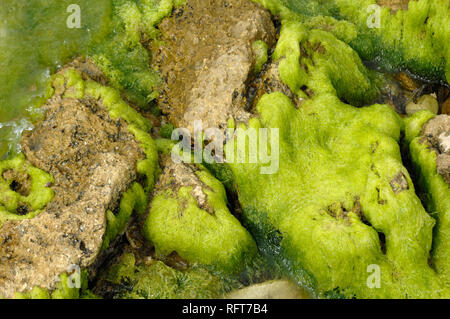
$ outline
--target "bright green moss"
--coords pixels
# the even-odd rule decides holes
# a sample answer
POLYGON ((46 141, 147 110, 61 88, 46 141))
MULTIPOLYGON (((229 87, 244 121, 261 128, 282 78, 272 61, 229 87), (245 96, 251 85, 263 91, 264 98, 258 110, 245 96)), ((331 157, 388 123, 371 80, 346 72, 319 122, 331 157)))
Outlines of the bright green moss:
POLYGON ((160 261, 154 261, 148 264, 144 264, 136 265, 136 257, 131 253, 126 253, 122 257, 119 263, 114 265, 107 270, 104 280, 117 285, 123 288, 113 297, 125 299, 174 299, 217 298, 221 297, 224 289, 224 284, 216 277, 212 275, 207 271, 198 267, 190 268, 187 270, 177 270, 166 265, 160 261), (125 290, 123 287, 129 287, 125 290))
MULTIPOLYGON (((370 6, 376 4, 375 0, 356 1, 352 0, 313 1, 307 0, 254 0, 262 4, 274 14, 281 16, 284 20, 305 21, 322 16, 331 16, 340 20, 346 20, 354 25, 358 31, 356 37, 338 37, 350 44, 359 54, 363 59, 373 61, 388 70, 407 69, 417 74, 430 79, 448 81, 449 77, 450 40, 450 6, 448 0, 427 0, 409 1, 408 10, 391 13, 389 8, 382 8, 380 12, 380 28, 370 26, 371 16, 374 11, 370 10, 370 6)), ((334 30, 328 30, 334 33, 334 30)))
POLYGON ((426 194, 425 198, 425 202, 427 209, 436 220, 436 225, 434 231, 432 257, 433 263, 440 276, 445 280, 446 284, 450 286, 450 189, 448 185, 441 176, 437 173, 436 164, 436 153, 430 150, 426 143, 421 143, 421 132, 423 125, 435 115, 426 111, 422 111, 416 113, 410 117, 405 119, 406 132, 405 137, 405 146, 409 152, 410 159, 417 174, 419 188, 426 194))
POLYGON ((282 269, 298 281, 314 289, 318 296, 323 296, 328 292, 337 289, 345 296, 362 298, 441 297, 448 296, 448 290, 441 283, 437 275, 428 265, 428 254, 431 248, 433 220, 426 212, 415 194, 413 185, 406 170, 402 165, 397 141, 400 131, 399 118, 386 106, 376 106, 359 110, 346 106, 334 97, 318 97, 305 103, 302 109, 297 110, 289 99, 280 93, 273 93, 262 98, 258 105, 262 127, 280 128, 280 169, 275 175, 261 175, 257 164, 237 164, 231 165, 246 223, 263 251, 277 260, 282 269), (381 269, 381 288, 371 290, 366 284, 368 276, 367 266, 377 264, 381 269), (395 194, 390 183, 398 173, 403 174, 410 188, 395 194), (386 240, 386 253, 383 253, 378 233, 384 233, 386 240), (369 223, 361 219, 361 213, 369 223))
POLYGON ((0 161, 0 226, 6 220, 19 220, 31 218, 37 215, 53 197, 53 190, 47 186, 54 181, 52 176, 41 170, 32 166, 21 153, 14 158, 9 160, 0 161), (8 171, 12 171, 15 175, 29 176, 29 185, 28 194, 22 194, 11 189, 12 184, 21 181, 6 180, 3 174, 8 171), (18 212, 19 206, 25 206, 29 212, 21 216, 18 212))
POLYGON ((263 65, 267 62, 268 58, 268 47, 266 43, 262 40, 258 40, 253 43, 252 47, 255 58, 255 62, 254 71, 255 73, 259 73, 262 69, 263 65))
POLYGON ((160 34, 156 26, 163 18, 171 14, 174 5, 180 5, 185 1, 169 0, 112 0, 113 12, 110 33, 102 43, 97 44, 91 48, 89 54, 105 74, 113 86, 123 92, 128 100, 140 107, 146 108, 149 102, 158 97, 158 92, 154 89, 162 83, 157 72, 149 68, 150 58, 147 48, 142 44, 156 39, 160 34))
POLYGON ((148 203, 147 196, 142 186, 138 183, 134 183, 131 188, 124 193, 120 202, 118 214, 114 214, 111 210, 107 210, 106 216, 108 224, 102 247, 104 250, 108 247, 112 240, 124 232, 133 213, 142 214, 145 212, 148 203))
POLYGON ((387 105, 375 105, 358 109, 341 101, 343 99, 357 105, 363 103, 376 92, 370 76, 355 53, 346 45, 322 30, 309 30, 298 23, 284 21, 274 57, 279 63, 280 77, 294 92, 306 98, 298 110, 289 98, 280 93, 265 94, 256 105, 259 119, 250 121, 249 127, 279 128, 279 170, 273 175, 260 174, 261 164, 230 163, 221 173, 231 169, 233 186, 239 197, 245 224, 257 241, 259 249, 284 273, 311 289, 319 297, 339 296, 349 298, 449 298, 450 292, 443 279, 427 264, 432 244, 435 221, 423 208, 407 170, 403 166, 398 143, 403 125, 399 116, 387 105), (370 287, 369 282, 373 265, 380 268, 380 287, 370 287), (305 97, 301 89, 305 84, 315 92, 311 97, 305 97))
POLYGON ((275 61, 279 61, 279 71, 281 80, 286 83, 293 92, 303 97, 307 96, 301 90, 307 87, 312 90, 314 94, 334 94, 353 105, 360 105, 371 102, 378 94, 376 75, 366 69, 356 53, 348 45, 334 37, 331 33, 316 29, 310 30, 299 22, 283 21, 281 33, 273 57, 275 61))
POLYGON ((156 253, 160 256, 166 256, 175 251, 184 259, 194 264, 199 264, 220 272, 226 275, 242 273, 255 259, 257 255, 256 245, 250 235, 230 212, 227 207, 226 193, 221 183, 205 170, 202 168, 196 173, 205 186, 203 190, 207 197, 207 205, 212 209, 212 213, 200 208, 196 200, 191 193, 193 187, 182 187, 176 190, 168 189, 157 193, 152 200, 149 213, 144 226, 144 236, 156 247, 156 253))

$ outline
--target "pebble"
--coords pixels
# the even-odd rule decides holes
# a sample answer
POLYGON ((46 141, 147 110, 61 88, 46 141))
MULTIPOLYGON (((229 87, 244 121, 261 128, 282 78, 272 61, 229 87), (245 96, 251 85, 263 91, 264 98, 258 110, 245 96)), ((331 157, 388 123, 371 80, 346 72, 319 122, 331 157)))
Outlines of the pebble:
POLYGON ((423 110, 428 110, 435 114, 437 114, 439 109, 439 107, 437 99, 435 95, 433 94, 429 94, 431 95, 424 95, 420 97, 416 104, 412 101, 407 104, 405 110, 408 115, 414 114, 418 111, 423 110))

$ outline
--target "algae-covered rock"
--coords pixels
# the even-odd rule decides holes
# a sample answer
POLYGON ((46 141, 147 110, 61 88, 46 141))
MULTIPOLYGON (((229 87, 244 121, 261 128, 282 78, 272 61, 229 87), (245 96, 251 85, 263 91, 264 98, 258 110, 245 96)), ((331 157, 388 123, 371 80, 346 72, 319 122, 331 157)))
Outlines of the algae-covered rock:
POLYGON ((340 38, 351 45, 364 60, 374 61, 380 66, 389 70, 407 69, 414 73, 429 79, 445 81, 449 82, 450 74, 450 51, 449 47, 450 29, 449 11, 450 7, 448 0, 391 1, 369 0, 356 1, 352 0, 313 1, 307 0, 256 0, 271 11, 273 15, 278 15, 285 19, 308 21, 312 19, 332 17, 340 21, 349 21, 349 25, 335 29, 336 23, 327 23, 323 25, 327 30, 344 36, 340 38))
POLYGON ((197 267, 182 270, 173 268, 158 260, 150 259, 143 261, 139 261, 133 253, 126 250, 118 259, 118 260, 106 269, 101 275, 96 287, 95 291, 107 298, 132 299, 172 299, 217 298, 221 297, 224 292, 224 283, 205 269, 197 267))
POLYGON ((258 254, 255 243, 250 235, 230 212, 227 206, 227 200, 225 190, 221 183, 216 179, 204 168, 193 164, 177 163, 173 162, 171 158, 166 157, 162 166, 163 172, 158 181, 154 191, 154 195, 149 207, 149 212, 144 227, 144 235, 155 247, 157 256, 162 257, 167 256, 174 252, 191 264, 198 264, 207 267, 224 275, 238 275, 249 270, 248 267, 255 264, 258 254))
POLYGON ((52 176, 44 171, 35 167, 28 162, 23 155, 19 155, 12 159, 0 162, 0 228, 5 220, 17 220, 31 218, 38 214, 53 197, 54 192, 49 186, 54 180, 52 176))
POLYGON ((44 119, 22 137, 23 155, 14 160, 1 162, 3 176, 2 187, 7 186, 11 188, 2 199, 2 204, 11 212, 17 212, 19 205, 28 204, 30 210, 42 210, 32 218, 21 220, 7 216, 0 229, 1 246, 0 283, 0 294, 5 297, 19 296, 40 297, 51 293, 53 298, 79 296, 79 286, 68 286, 65 281, 74 270, 83 271, 94 263, 102 251, 115 237, 123 232, 133 211, 144 212, 147 204, 146 192, 152 189, 157 168, 157 155, 153 140, 146 132, 150 126, 140 115, 121 100, 118 92, 94 82, 85 74, 72 67, 68 67, 59 72, 53 79, 54 96, 41 108, 45 114, 44 119), (29 186, 26 181, 13 183, 24 174, 28 174, 29 186), (142 176, 143 185, 136 182, 138 176, 142 176))
MULTIPOLYGON (((238 195, 244 223, 254 237, 266 260, 277 267, 278 271, 310 289, 316 297, 376 298, 424 298, 449 297, 450 290, 443 277, 430 266, 430 259, 435 221, 423 207, 407 170, 403 165, 399 145, 404 122, 388 105, 375 105, 358 108, 353 107, 371 104, 379 93, 380 76, 365 67, 357 53, 346 42, 352 42, 351 35, 358 36, 358 31, 345 24, 334 21, 329 31, 323 23, 328 21, 293 19, 299 16, 277 8, 282 20, 281 32, 269 67, 261 86, 263 92, 266 88, 271 94, 258 93, 255 114, 227 144, 237 146, 234 141, 249 128, 263 128, 278 129, 280 143, 268 152, 279 152, 279 168, 272 174, 261 174, 262 163, 243 163, 233 160, 225 164, 212 165, 211 169, 238 195)), ((180 201, 173 197, 173 214, 179 216, 180 201)), ((207 121, 207 114, 197 114, 199 119, 207 121)), ((274 12, 269 0, 262 3, 274 12)), ((434 59, 433 67, 439 69, 441 64, 434 59)), ((180 121, 185 113, 175 113, 180 121)), ((165 207, 169 207, 169 201, 165 200, 165 207)), ((228 119, 224 113, 222 120, 228 119)))
POLYGON ((432 231, 435 221, 425 210, 416 194, 407 170, 403 166, 398 143, 403 122, 387 105, 375 105, 358 109, 344 103, 337 96, 356 102, 364 101, 373 89, 357 56, 351 53, 340 56, 338 51, 328 50, 329 43, 341 46, 346 53, 345 45, 321 31, 308 31, 290 21, 283 25, 274 58, 281 59, 278 70, 281 78, 297 94, 304 83, 316 93, 304 101, 297 110, 292 101, 282 93, 272 93, 261 98, 256 108, 261 119, 249 122, 249 127, 279 128, 279 169, 274 175, 260 175, 261 164, 232 163, 228 165, 233 175, 233 181, 243 212, 244 222, 267 257, 279 265, 281 272, 288 274, 296 281, 311 288, 319 298, 337 296, 364 298, 417 298, 449 297, 449 288, 441 276, 429 265, 429 255, 433 239, 432 231), (306 71, 301 72, 302 50, 308 51, 309 46, 316 49, 306 71), (329 59, 321 61, 323 53, 330 51, 329 59), (310 46, 305 41, 309 36, 316 40, 310 46), (376 281, 372 275, 374 271, 380 275, 376 281), (359 73, 361 81, 354 80, 359 73), (344 63, 347 67, 336 67, 344 63), (335 62, 342 58, 342 63, 335 62), (319 33, 324 36, 315 37, 319 33))
POLYGON ((450 135, 450 116, 444 115, 436 116, 430 112, 425 111, 421 111, 406 119, 405 120, 405 139, 404 143, 414 170, 416 176, 419 189, 423 194, 423 200, 428 210, 436 221, 436 225, 434 230, 433 247, 431 258, 431 263, 438 273, 445 281, 447 285, 450 285, 450 246, 449 238, 450 234, 450 166, 449 161, 450 155, 444 139, 450 135))

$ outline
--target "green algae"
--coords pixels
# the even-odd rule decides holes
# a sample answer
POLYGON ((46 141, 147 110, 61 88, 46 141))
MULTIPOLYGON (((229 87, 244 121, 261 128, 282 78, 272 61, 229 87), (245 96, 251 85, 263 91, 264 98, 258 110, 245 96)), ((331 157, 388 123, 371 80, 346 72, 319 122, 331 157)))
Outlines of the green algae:
POLYGON ((421 133, 423 125, 436 115, 426 111, 422 111, 416 113, 412 116, 405 119, 405 136, 404 143, 415 171, 417 173, 418 185, 421 191, 426 194, 425 199, 425 204, 428 210, 436 220, 436 225, 434 231, 432 257, 433 264, 441 278, 444 279, 448 287, 450 284, 450 244, 449 240, 450 234, 450 189, 448 185, 444 180, 437 172, 436 165, 436 153, 429 149, 427 143, 421 143, 421 133))
POLYGON ((149 263, 141 264, 136 264, 136 258, 133 253, 125 253, 117 264, 112 265, 100 279, 116 285, 121 288, 115 293, 114 298, 131 299, 188 299, 199 298, 203 299, 218 298, 222 297, 225 285, 222 281, 210 273, 206 270, 199 267, 192 267, 186 270, 178 270, 165 265, 163 262, 155 260, 149 263))
POLYGON ((257 40, 252 44, 252 48, 254 53, 255 59, 254 71, 255 73, 259 73, 262 69, 263 65, 267 62, 268 58, 268 46, 265 42, 261 40, 257 40))
POLYGON ((309 30, 302 24, 298 22, 287 21, 282 24, 282 31, 272 58, 276 61, 280 60, 278 67, 281 80, 287 84, 293 93, 306 97, 306 93, 301 91, 305 87, 312 89, 314 94, 322 94, 329 93, 337 96, 353 105, 361 105, 372 102, 378 94, 377 83, 378 79, 375 73, 366 69, 356 53, 348 45, 334 37, 331 33, 316 29, 309 30), (354 77, 345 76, 350 72, 354 77))
POLYGON ((248 127, 279 128, 279 170, 273 175, 260 175, 261 164, 229 163, 224 169, 215 169, 227 178, 232 173, 232 186, 238 196, 243 212, 244 225, 250 230, 263 254, 278 267, 280 271, 311 290, 317 297, 378 298, 448 298, 450 290, 438 273, 427 264, 432 244, 435 221, 425 210, 415 193, 414 186, 402 161, 398 144, 404 124, 398 115, 387 105, 375 105, 358 109, 341 101, 350 101, 357 105, 367 103, 376 91, 376 80, 363 67, 357 54, 334 36, 321 30, 310 30, 297 22, 282 21, 280 39, 275 50, 274 59, 279 61, 279 76, 296 93, 305 99, 298 110, 289 98, 281 93, 265 94, 256 105, 259 119, 250 121, 248 127), (368 282, 373 264, 380 270, 380 287, 372 287, 368 282), (311 97, 305 97, 302 88, 305 84, 315 92, 311 97), (396 178, 400 178, 405 185, 399 190, 396 178))
POLYGON ((38 214, 53 197, 53 190, 47 186, 54 181, 52 176, 41 170, 31 165, 21 153, 11 160, 0 161, 0 227, 5 220, 20 220, 32 218, 38 214), (29 185, 29 189, 26 194, 18 192, 12 189, 12 184, 17 181, 12 180, 8 180, 3 177, 6 171, 12 171, 17 174, 22 174, 30 178, 29 185), (24 214, 19 214, 18 207, 25 206, 28 211, 24 214))
POLYGON ((203 168, 199 166, 200 171, 196 172, 199 178, 205 185, 203 190, 207 197, 206 205, 212 208, 212 213, 201 208, 191 193, 193 187, 181 187, 175 190, 167 189, 156 193, 151 202, 149 212, 143 230, 144 235, 155 247, 157 256, 163 257, 175 252, 190 263, 205 266, 224 275, 238 275, 246 271, 250 265, 254 262, 258 255, 256 245, 250 235, 230 212, 227 206, 227 200, 225 190, 221 183, 203 168))
POLYGON ((354 26, 344 28, 347 35, 357 30, 357 36, 347 37, 346 41, 358 52, 362 59, 375 62, 381 67, 389 71, 408 70, 425 78, 444 81, 450 79, 450 40, 450 24, 449 17, 450 3, 446 0, 427 0, 409 1, 408 10, 400 10, 392 14, 389 8, 380 8, 380 24, 379 28, 371 26, 368 22, 374 12, 370 7, 376 4, 375 0, 354 1, 350 0, 315 1, 303 0, 255 0, 283 19, 305 22, 318 17, 333 17, 340 21, 346 20, 354 26))
POLYGON ((106 216, 108 224, 107 230, 104 239, 102 249, 106 249, 116 237, 124 232, 131 217, 134 211, 141 216, 146 211, 148 200, 147 195, 142 186, 138 183, 134 183, 131 188, 126 191, 122 196, 119 206, 119 212, 116 214, 109 210, 107 211, 106 216))
POLYGON ((85 269, 79 273, 74 274, 70 275, 66 273, 61 274, 58 282, 55 289, 52 291, 39 287, 34 287, 30 292, 24 293, 17 293, 14 295, 14 299, 77 299, 84 298, 95 299, 96 296, 90 292, 87 288, 88 282, 88 273, 85 269), (76 287, 77 283, 81 286, 76 287))

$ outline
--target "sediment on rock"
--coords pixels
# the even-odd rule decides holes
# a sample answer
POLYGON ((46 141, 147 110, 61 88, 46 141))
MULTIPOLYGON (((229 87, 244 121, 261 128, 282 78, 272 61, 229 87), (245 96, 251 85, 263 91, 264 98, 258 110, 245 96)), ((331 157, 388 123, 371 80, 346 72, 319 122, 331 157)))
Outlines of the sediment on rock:
POLYGON ((36 287, 51 290, 57 286, 61 274, 72 271, 77 267, 83 269, 91 265, 100 253, 107 226, 106 210, 116 211, 122 195, 137 178, 137 162, 146 156, 134 136, 128 131, 126 122, 121 119, 112 120, 102 101, 85 96, 81 99, 69 97, 71 92, 66 81, 63 88, 57 88, 55 94, 42 108, 45 113, 45 119, 37 124, 33 130, 24 134, 22 138, 23 155, 35 166, 51 174, 54 178, 54 182, 51 186, 55 194, 53 199, 36 218, 19 221, 6 221, 0 229, 0 257, 0 294, 6 297, 13 297, 16 292, 27 292, 36 287))
POLYGON ((255 60, 252 44, 258 40, 263 40, 270 48, 275 40, 275 29, 269 13, 258 5, 248 0, 214 1, 190 0, 186 5, 176 10, 172 17, 164 19, 159 26, 165 44, 157 51, 155 62, 161 73, 165 83, 159 102, 161 109, 169 114, 169 118, 176 126, 188 128, 192 133, 195 120, 202 120, 205 127, 225 128, 228 118, 244 121, 250 117, 245 111, 247 85, 253 74, 255 60))

